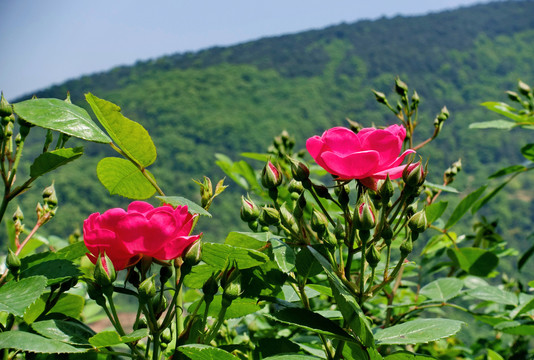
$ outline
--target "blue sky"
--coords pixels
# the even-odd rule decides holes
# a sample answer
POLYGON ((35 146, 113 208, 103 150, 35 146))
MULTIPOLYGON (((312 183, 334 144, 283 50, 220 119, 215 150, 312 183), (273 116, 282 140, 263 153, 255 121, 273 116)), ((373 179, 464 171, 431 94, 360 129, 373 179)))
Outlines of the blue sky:
POLYGON ((175 53, 198 50, 214 46, 224 46, 271 36, 323 28, 330 25, 366 19, 376 19, 382 17, 421 15, 491 1, 485 0, 307 0, 269 0, 263 1, 241 0, 155 0, 151 2, 138 0, 95 0, 89 1, 67 0, 0 0, 0 49, 0 88, 9 100, 79 76, 107 70, 119 65, 129 65, 138 60, 145 60, 175 53))

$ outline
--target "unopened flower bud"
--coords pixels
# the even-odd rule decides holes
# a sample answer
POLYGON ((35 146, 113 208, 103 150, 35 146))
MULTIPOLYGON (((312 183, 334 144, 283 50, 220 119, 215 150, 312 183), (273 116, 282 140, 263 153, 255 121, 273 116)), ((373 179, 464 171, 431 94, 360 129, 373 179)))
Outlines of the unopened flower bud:
POLYGON ((20 207, 21 206, 17 206, 17 208, 14 214, 13 215, 13 221, 18 221, 22 222, 24 219, 24 215, 20 207))
POLYGON ((53 207, 57 206, 58 202, 54 186, 53 184, 44 189, 42 195, 45 205, 46 203, 49 207, 53 207))
POLYGON ((7 268, 14 274, 17 274, 21 266, 21 262, 18 256, 10 249, 6 259, 6 264, 7 268))
POLYGON ((156 274, 155 274, 150 277, 146 279, 140 284, 138 289, 141 302, 147 303, 150 299, 156 295, 156 286, 154 278, 155 278, 156 274))
POLYGON ((368 250, 365 257, 368 263, 371 268, 376 268, 376 267, 380 261, 380 254, 376 247, 373 244, 368 250))
POLYGON ((218 285, 213 275, 204 283, 204 284, 202 288, 204 295, 205 302, 208 304, 212 301, 214 297, 218 290, 218 285))
POLYGON ((425 176, 421 162, 419 162, 413 167, 407 166, 403 172, 403 179, 407 186, 414 188, 421 186, 424 182, 425 176))
POLYGON ((515 102, 521 103, 521 99, 519 95, 515 92, 511 91, 506 91, 506 95, 507 94, 509 99, 515 102))
POLYGON ((421 233, 425 231, 427 227, 427 222, 426 213, 424 209, 414 214, 409 220, 408 225, 411 230, 416 233, 421 233))
POLYGON ((165 284, 172 276, 172 271, 170 266, 162 266, 159 273, 160 275, 160 282, 161 284, 165 284))
POLYGON ((204 179, 203 183, 198 182, 196 183, 200 184, 201 206, 204 208, 209 204, 212 199, 213 195, 213 189, 212 184, 210 178, 209 178, 205 176, 204 179))
POLYGON ((378 102, 383 104, 387 104, 387 100, 385 95, 384 93, 373 90, 372 89, 373 94, 374 94, 377 101, 378 102))
POLYGON ((94 300, 98 305, 103 307, 106 306, 106 301, 104 297, 102 292, 102 288, 97 284, 91 280, 86 280, 87 289, 87 293, 90 299, 94 300))
POLYGON ((265 188, 270 189, 278 187, 282 182, 283 178, 280 169, 272 163, 269 160, 263 169, 261 176, 261 180, 262 184, 265 188))
POLYGON ((343 185, 335 188, 337 193, 338 198, 338 202, 339 202, 342 208, 346 208, 350 200, 349 196, 350 188, 348 185, 343 185))
POLYGON ((183 254, 183 259, 185 267, 184 269, 189 269, 194 266, 198 264, 201 260, 202 248, 202 241, 199 239, 189 246, 190 247, 186 250, 184 256, 183 254))
POLYGON ((391 198, 394 194, 394 188, 393 183, 390 179, 388 174, 385 180, 384 180, 379 189, 378 192, 381 198, 383 203, 387 203, 391 198))
POLYGON ((100 253, 97 259, 96 264, 94 271, 94 276, 95 280, 104 290, 104 292, 110 291, 111 292, 113 291, 112 286, 113 283, 116 279, 116 272, 112 262, 106 254, 100 253))
POLYGON ((0 117, 9 117, 11 114, 12 116, 13 111, 11 106, 5 97, 4 96, 2 91, 1 95, 0 104, 0 117))
POLYGON ((245 198, 244 196, 241 197, 242 203, 240 214, 242 220, 246 222, 248 222, 255 221, 260 215, 260 210, 258 206, 250 199, 250 197, 245 198))
POLYGON ((154 296, 148 301, 150 301, 150 305, 157 319, 164 312, 167 306, 167 300, 165 296, 162 297, 158 296, 154 296))
POLYGON ((327 187, 323 185, 315 185, 314 183, 313 188, 318 196, 325 199, 332 199, 327 187))
POLYGON ((268 207, 263 207, 260 214, 259 220, 260 224, 267 226, 274 226, 278 225, 280 221, 280 217, 279 213, 276 209, 268 207))
POLYGON ((362 230, 369 230, 375 227, 376 223, 375 214, 374 216, 373 210, 369 204, 369 202, 364 202, 358 205, 358 210, 357 215, 354 220, 355 220, 355 225, 357 229, 362 230))
POLYGON ((518 82, 518 88, 519 92, 523 95, 528 96, 531 91, 532 91, 529 85, 528 85, 520 80, 518 82))
POLYGON ((415 109, 415 106, 416 108, 420 101, 420 99, 418 93, 414 90, 412 97, 412 109, 415 109))
POLYGON ((408 90, 408 86, 403 81, 402 82, 398 76, 395 80, 395 90, 399 95, 404 96, 407 94, 408 90))
POLYGON ((313 230, 318 233, 319 238, 322 238, 325 233, 326 233, 328 225, 328 220, 324 214, 315 209, 314 209, 312 214, 311 223, 310 225, 312 229, 313 230))
POLYGON ((304 181, 309 178, 309 176, 310 172, 308 168, 305 164, 301 162, 291 161, 291 167, 292 175, 294 179, 301 182, 304 181))
POLYGON ((295 180, 297 179, 292 179, 289 184, 288 187, 288 191, 291 193, 301 194, 304 190, 304 188, 301 181, 295 180))
POLYGON ((230 306, 231 302, 238 298, 240 296, 241 292, 241 288, 240 279, 237 279, 224 288, 222 296, 222 307, 226 307, 230 306))
POLYGON ((401 244, 400 248, 401 256, 402 258, 406 258, 413 250, 413 243, 411 239, 412 238, 408 238, 401 244))
POLYGON ((298 228, 294 217, 292 213, 288 210, 286 206, 285 205, 280 207, 280 214, 282 221, 283 224, 290 227, 291 230, 298 230, 298 228))
POLYGON ((227 268, 226 268, 222 274, 220 282, 221 286, 223 289, 225 288, 231 283, 237 279, 240 278, 241 274, 235 263, 234 264, 234 265, 227 268))
POLYGON ((380 234, 382 238, 383 238, 386 245, 389 246, 393 237, 393 232, 389 224, 390 223, 384 222, 383 226, 382 224, 382 229, 380 234))

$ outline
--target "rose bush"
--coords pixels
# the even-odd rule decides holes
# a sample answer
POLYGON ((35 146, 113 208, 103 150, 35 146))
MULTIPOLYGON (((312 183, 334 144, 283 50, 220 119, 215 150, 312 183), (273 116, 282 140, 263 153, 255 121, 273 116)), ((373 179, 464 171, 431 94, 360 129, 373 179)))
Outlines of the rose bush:
POLYGON ((117 271, 133 265, 144 256, 164 260, 174 259, 182 255, 185 249, 199 239, 201 235, 190 235, 194 219, 197 215, 190 215, 187 206, 179 206, 175 209, 169 205, 154 208, 151 204, 141 201, 134 201, 128 207, 127 211, 120 208, 115 208, 108 210, 102 214, 98 213, 91 214, 84 222, 83 229, 84 241, 89 251, 87 255, 91 261, 95 264, 99 253, 104 253, 109 257, 117 271))
POLYGON ((321 136, 315 136, 307 140, 306 147, 313 159, 322 167, 340 180, 347 180, 356 179, 369 188, 376 190, 377 179, 384 179, 389 175, 390 180, 400 178, 407 165, 401 165, 406 155, 414 153, 413 149, 409 149, 400 154, 406 134, 406 129, 400 125, 393 125, 384 129, 364 128, 357 133, 343 127, 335 127, 325 131, 321 136))

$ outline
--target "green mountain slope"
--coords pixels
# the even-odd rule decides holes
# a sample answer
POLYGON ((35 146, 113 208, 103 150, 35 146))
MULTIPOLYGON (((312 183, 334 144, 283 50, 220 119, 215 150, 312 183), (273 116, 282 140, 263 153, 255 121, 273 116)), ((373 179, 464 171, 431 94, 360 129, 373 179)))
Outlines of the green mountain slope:
MULTIPOLYGON (((223 153, 236 160, 241 152, 263 152, 281 130, 285 129, 295 136, 298 149, 304 147, 305 139, 330 127, 344 124, 347 117, 366 126, 394 123, 395 119, 374 101, 371 88, 391 94, 394 77, 398 75, 420 94, 422 101, 420 141, 431 135, 433 118, 445 104, 452 113, 439 139, 422 154, 431 158, 431 181, 440 183, 443 170, 460 157, 466 171, 455 185, 463 189, 480 185, 488 175, 504 165, 521 161, 517 144, 526 143, 526 133, 468 130, 468 123, 492 119, 493 115, 479 106, 482 101, 504 100, 504 90, 514 88, 518 79, 534 83, 534 1, 505 1, 417 17, 400 17, 333 26, 325 29, 259 40, 238 45, 164 57, 73 80, 38 93, 38 97, 64 97, 69 90, 73 101, 84 106, 83 93, 89 92, 120 105, 125 115, 143 124, 152 136, 158 150, 158 159, 151 169, 166 193, 197 199, 197 185, 190 181, 208 175, 216 180, 224 175, 215 165, 214 153, 223 153)), ((95 175, 96 162, 104 153, 113 154, 102 146, 90 144, 86 146, 86 156, 53 175, 60 198, 60 210, 57 217, 48 227, 51 231, 65 236, 91 212, 104 211, 111 206, 124 206, 128 200, 108 196, 95 175)), ((215 241, 237 226, 240 189, 231 182, 234 191, 218 198, 212 209, 216 217, 202 224, 207 240, 215 241)), ((532 226, 529 219, 519 219, 502 210, 511 206, 525 214, 532 214, 533 206, 528 197, 499 197, 499 205, 507 230, 532 226)), ((35 199, 28 196, 23 200, 27 210, 34 207, 35 199)), ((524 188, 525 183, 516 183, 515 188, 524 188)))

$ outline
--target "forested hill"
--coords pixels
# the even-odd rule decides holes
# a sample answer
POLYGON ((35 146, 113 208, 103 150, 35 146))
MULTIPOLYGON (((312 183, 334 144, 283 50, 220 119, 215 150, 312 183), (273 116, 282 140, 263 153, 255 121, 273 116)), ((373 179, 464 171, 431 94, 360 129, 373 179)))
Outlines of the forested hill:
MULTIPOLYGON (((395 119, 375 101, 371 88, 391 94, 395 76, 399 76, 421 96, 421 140, 428 137, 434 117, 445 104, 452 113, 440 137, 423 155, 431 158, 431 179, 438 183, 444 169, 459 158, 463 160, 465 173, 456 184, 460 189, 471 188, 484 182, 486 177, 500 166, 520 161, 518 146, 527 136, 519 132, 468 130, 469 122, 488 120, 494 116, 478 105, 485 100, 505 100, 504 91, 515 88, 518 79, 534 84, 534 1, 502 1, 418 17, 399 17, 332 26, 325 29, 263 39, 233 46, 212 48, 195 53, 178 54, 147 61, 70 81, 37 93, 38 97, 65 97, 68 90, 74 102, 83 105, 83 93, 89 92, 120 105, 125 115, 143 124, 152 136, 158 149, 158 159, 151 169, 167 194, 193 198, 197 196, 196 186, 191 180, 207 175, 216 179, 223 176, 215 164, 214 153, 223 153, 237 160, 240 152, 262 152, 283 128, 296 137, 297 147, 302 148, 307 137, 320 133, 329 127, 344 124, 347 117, 366 126, 394 123, 395 119)), ((62 208, 50 228, 63 235, 68 223, 80 221, 92 211, 102 211, 111 206, 123 206, 125 201, 115 197, 110 198, 96 179, 95 165, 105 150, 105 146, 87 145, 86 156, 54 175, 62 208)), ((236 185, 230 183, 235 195, 224 194, 212 208, 217 218, 202 223, 209 241, 215 241, 211 234, 221 236, 234 227, 240 205, 235 194, 242 192, 236 185)), ((500 197, 500 205, 532 214, 532 202, 524 199, 500 197)), ((517 219, 502 213, 508 228, 525 226, 525 219, 517 219)), ((27 198, 27 205, 30 209, 35 203, 27 198)))

